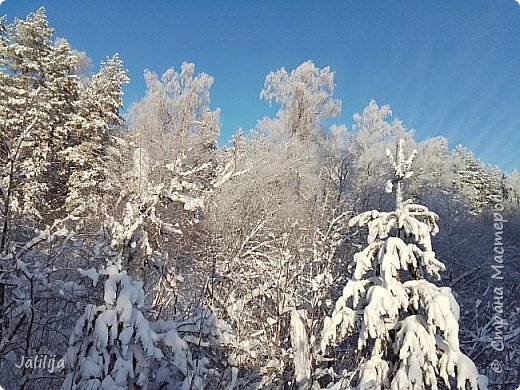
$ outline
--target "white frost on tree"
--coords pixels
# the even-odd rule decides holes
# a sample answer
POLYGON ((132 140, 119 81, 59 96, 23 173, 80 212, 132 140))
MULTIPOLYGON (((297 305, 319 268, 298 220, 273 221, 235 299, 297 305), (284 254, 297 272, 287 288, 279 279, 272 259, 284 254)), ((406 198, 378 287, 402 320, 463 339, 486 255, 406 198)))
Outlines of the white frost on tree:
POLYGON ((444 264, 436 259, 431 243, 431 236, 438 232, 437 215, 424 206, 403 200, 403 181, 411 176, 410 166, 415 156, 415 150, 407 160, 403 153, 404 140, 399 140, 396 159, 386 151, 394 171, 394 181, 386 187, 396 186, 396 208, 393 212, 367 211, 351 219, 350 226, 368 226, 368 246, 354 255, 355 268, 353 278, 349 280, 336 304, 331 317, 325 317, 321 343, 322 352, 326 351, 327 346, 340 342, 355 329, 359 329, 358 350, 365 352, 367 359, 359 366, 358 389, 439 389, 439 377, 449 389, 455 380, 457 389, 486 389, 486 378, 479 375, 472 361, 460 351, 458 337, 459 308, 449 288, 440 288, 425 279, 427 275, 440 278, 439 273, 445 269, 444 264))
POLYGON ((322 69, 316 67, 312 61, 306 61, 289 73, 283 68, 268 74, 265 80, 264 86, 259 97, 271 102, 279 103, 281 107, 277 114, 277 126, 273 126, 272 120, 264 119, 260 127, 268 127, 271 133, 279 132, 290 137, 296 137, 301 140, 310 140, 316 138, 323 119, 339 116, 341 109, 341 101, 332 98, 334 90, 334 74, 328 66, 322 69))
POLYGON ((149 71, 145 71, 144 77, 146 82, 146 95, 130 107, 128 118, 130 126, 131 137, 136 146, 148 151, 150 158, 150 169, 155 180, 161 180, 164 172, 161 168, 172 160, 172 156, 183 154, 187 155, 191 163, 195 165, 213 156, 220 128, 220 109, 210 110, 210 91, 214 78, 205 73, 196 74, 194 63, 182 63, 180 71, 170 68, 160 77, 149 71))
POLYGON ((116 193, 117 187, 111 164, 118 157, 117 129, 121 122, 119 110, 123 107, 122 96, 122 86, 129 82, 121 59, 117 54, 101 63, 100 71, 95 74, 87 85, 81 89, 80 98, 78 103, 79 113, 76 122, 71 125, 69 145, 62 153, 65 159, 72 169, 67 183, 68 195, 66 201, 67 210, 74 214, 83 214, 88 211, 94 211, 101 212, 100 207, 104 195, 116 193))

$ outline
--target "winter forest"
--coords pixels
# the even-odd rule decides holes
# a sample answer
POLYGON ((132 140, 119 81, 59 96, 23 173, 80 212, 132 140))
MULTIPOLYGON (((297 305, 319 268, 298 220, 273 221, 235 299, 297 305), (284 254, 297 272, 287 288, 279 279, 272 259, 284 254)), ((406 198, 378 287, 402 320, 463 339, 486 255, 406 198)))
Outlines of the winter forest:
POLYGON ((123 113, 123 86, 129 82, 123 61, 117 54, 104 60, 93 74, 85 72, 86 55, 54 35, 43 8, 20 20, 0 19, 0 389, 387 389, 516 389, 519 383, 519 320, 520 174, 485 165, 463 145, 450 150, 447 139, 439 137, 418 142, 389 106, 371 99, 362 113, 353 114, 354 126, 333 123, 343 106, 334 93, 334 71, 307 61, 291 71, 282 68, 267 74, 259 98, 279 109, 274 117, 258 118, 257 126, 248 132, 238 128, 229 145, 219 145, 220 110, 209 108, 213 77, 197 71, 195 64, 178 62, 161 75, 145 71, 146 95, 123 113))

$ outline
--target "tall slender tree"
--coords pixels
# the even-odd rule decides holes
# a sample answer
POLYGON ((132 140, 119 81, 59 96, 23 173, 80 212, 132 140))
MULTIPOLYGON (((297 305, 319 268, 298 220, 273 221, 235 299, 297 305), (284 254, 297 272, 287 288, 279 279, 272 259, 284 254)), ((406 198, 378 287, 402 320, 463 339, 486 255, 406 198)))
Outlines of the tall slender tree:
POLYGON ((117 54, 102 63, 99 71, 81 91, 78 103, 79 109, 77 119, 71 126, 68 146, 63 152, 63 157, 69 166, 66 206, 68 211, 74 214, 83 214, 88 211, 102 211, 99 206, 105 203, 100 201, 108 194, 115 195, 117 186, 114 175, 114 166, 110 166, 110 161, 115 159, 119 153, 117 139, 119 127, 122 121, 120 110, 123 105, 122 97, 123 93, 122 88, 129 80, 121 59, 117 54))

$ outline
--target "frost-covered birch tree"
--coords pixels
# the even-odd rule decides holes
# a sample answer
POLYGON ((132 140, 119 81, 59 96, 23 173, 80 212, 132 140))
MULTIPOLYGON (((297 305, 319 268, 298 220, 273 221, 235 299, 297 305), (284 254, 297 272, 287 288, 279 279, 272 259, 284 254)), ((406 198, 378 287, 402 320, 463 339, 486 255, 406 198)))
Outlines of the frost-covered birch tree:
MULTIPOLYGON (((339 115, 341 111, 341 101, 332 98, 334 90, 334 74, 329 67, 319 68, 311 61, 306 61, 289 73, 283 68, 268 74, 265 81, 264 87, 261 92, 260 97, 266 100, 270 103, 275 102, 281 105, 276 118, 280 125, 277 130, 279 136, 285 135, 289 137, 296 137, 301 140, 315 139, 319 130, 323 119, 339 115)), ((275 132, 277 127, 271 127, 271 132, 275 132)))
POLYGON ((411 164, 415 155, 415 151, 406 159, 403 151, 404 141, 400 140, 397 146, 396 159, 387 149, 387 153, 394 172, 394 179, 386 183, 386 192, 396 191, 396 208, 392 212, 369 211, 352 218, 348 224, 352 226, 368 226, 367 247, 354 255, 355 268, 353 276, 345 286, 330 317, 325 317, 321 343, 324 353, 328 346, 343 340, 357 328, 359 329, 358 348, 362 353, 363 359, 358 369, 357 382, 358 389, 441 389, 441 379, 448 388, 467 389, 486 389, 487 379, 479 375, 474 364, 460 349, 458 337, 460 309, 450 289, 445 287, 438 287, 427 280, 428 275, 440 278, 439 273, 445 269, 444 264, 437 259, 431 243, 431 236, 438 232, 436 221, 437 215, 424 206, 405 200, 403 192, 403 181, 412 176, 411 164))
POLYGON ((129 122, 133 141, 137 147, 147 151, 151 159, 151 168, 156 179, 162 172, 159 168, 169 163, 181 154, 185 154, 189 161, 200 162, 206 162, 208 158, 214 151, 220 130, 220 109, 210 110, 210 91, 214 78, 204 72, 197 74, 193 63, 183 63, 178 71, 170 67, 161 77, 149 71, 145 71, 144 77, 146 82, 146 94, 140 101, 133 104, 129 111, 129 122))
POLYGON ((349 199, 354 205, 354 211, 358 212, 367 208, 381 208, 385 202, 381 184, 382 178, 387 175, 386 164, 384 153, 387 147, 394 143, 396 139, 402 138, 406 140, 407 147, 413 148, 413 132, 407 130, 401 121, 396 118, 388 105, 379 106, 375 100, 371 100, 364 109, 362 114, 357 113, 353 115, 354 123, 347 139, 346 151, 348 159, 348 165, 344 168, 348 169, 349 177, 345 190, 350 194, 349 199))

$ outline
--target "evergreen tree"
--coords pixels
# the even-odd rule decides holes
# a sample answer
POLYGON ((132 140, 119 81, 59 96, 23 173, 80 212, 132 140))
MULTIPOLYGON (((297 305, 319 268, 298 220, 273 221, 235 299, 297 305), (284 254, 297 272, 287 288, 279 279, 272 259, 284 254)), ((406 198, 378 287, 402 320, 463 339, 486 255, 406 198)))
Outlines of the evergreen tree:
POLYGON ((114 263, 107 266, 102 273, 108 276, 104 290, 104 304, 99 306, 88 305, 83 315, 79 320, 70 338, 67 356, 67 364, 70 369, 63 385, 63 389, 108 389, 145 388, 149 380, 151 359, 162 357, 162 352, 155 345, 159 337, 152 329, 141 311, 144 301, 144 294, 142 282, 133 281, 121 268, 121 264, 114 263))
MULTIPOLYGON (((18 20, 7 26, 5 18, 0 19, 0 214, 1 226, 0 253, 4 255, 22 245, 16 242, 20 233, 28 234, 21 223, 13 224, 14 220, 23 220, 29 227, 40 223, 51 210, 59 207, 59 191, 50 195, 52 189, 60 188, 61 174, 58 152, 63 149, 67 136, 67 126, 74 114, 74 102, 77 96, 78 80, 75 74, 76 61, 66 41, 62 40, 53 45, 51 41, 53 31, 48 24, 44 9, 40 8, 37 12, 31 14, 24 20, 18 20)), ((0 286, 0 319, 9 315, 3 311, 10 306, 6 304, 4 278, 0 286)), ((12 259, 5 262, 2 268, 2 276, 12 274, 17 266, 12 259)), ((29 235, 38 236, 37 231, 31 231, 29 235)), ((7 321, 1 321, 2 327, 7 327, 7 321)))
POLYGON ((61 133, 57 128, 59 122, 65 122, 61 109, 65 102, 58 89, 67 88, 63 79, 58 80, 58 73, 66 75, 74 66, 74 58, 66 55, 66 43, 54 48, 51 44, 52 30, 48 25, 43 7, 35 13, 29 15, 26 20, 17 20, 3 29, 2 43, 0 48, 0 137, 2 144, 0 151, 3 211, 2 250, 8 233, 8 225, 15 212, 39 217, 47 187, 43 177, 50 165, 50 152, 53 144, 57 144, 63 137, 52 132, 61 133))
POLYGON ((70 131, 69 145, 62 153, 64 159, 69 166, 69 172, 67 186, 68 193, 66 201, 67 210, 74 214, 84 214, 89 211, 102 212, 101 206, 107 203, 102 201, 107 194, 116 195, 117 184, 114 174, 116 170, 110 163, 118 160, 118 132, 121 120, 119 111, 123 105, 122 96, 122 88, 129 80, 120 58, 117 54, 101 64, 100 70, 81 91, 78 103, 79 113, 70 131))
POLYGON ((365 352, 366 359, 359 368, 358 385, 359 389, 439 389, 438 379, 442 378, 447 387, 452 388, 451 378, 455 379, 457 389, 486 389, 486 377, 480 377, 472 361, 460 351, 458 336, 459 308, 449 288, 438 287, 424 278, 429 275, 440 278, 439 273, 445 269, 444 264, 435 258, 430 237, 438 232, 436 221, 437 215, 424 206, 404 200, 403 181, 413 174, 409 169, 416 151, 405 161, 403 149, 404 140, 399 140, 396 161, 387 149, 387 154, 394 170, 394 180, 386 185, 389 190, 396 185, 396 209, 391 212, 368 211, 352 218, 349 225, 368 226, 368 247, 354 255, 355 269, 353 277, 345 286, 331 316, 325 318, 322 336, 322 351, 326 350, 327 345, 340 341, 359 325, 358 350, 365 352))
POLYGON ((484 207, 488 204, 488 196, 491 195, 503 194, 504 191, 501 174, 492 169, 486 169, 480 161, 476 158, 472 152, 460 145, 456 147, 454 154, 455 156, 455 180, 454 185, 467 200, 470 206, 470 212, 475 215, 480 213, 484 207))
POLYGON ((517 207, 520 205, 520 173, 516 170, 515 170, 509 174, 506 179, 506 193, 510 202, 517 207))
POLYGON ((413 145, 413 133, 405 128, 401 121, 394 117, 389 105, 379 106, 375 100, 371 100, 364 109, 362 114, 357 113, 353 115, 354 123, 348 138, 347 147, 348 164, 345 168, 349 173, 350 178, 345 188, 350 194, 350 198, 356 212, 368 208, 381 208, 384 197, 381 182, 381 177, 386 175, 384 152, 388 146, 400 138, 404 138, 409 146, 413 145))

